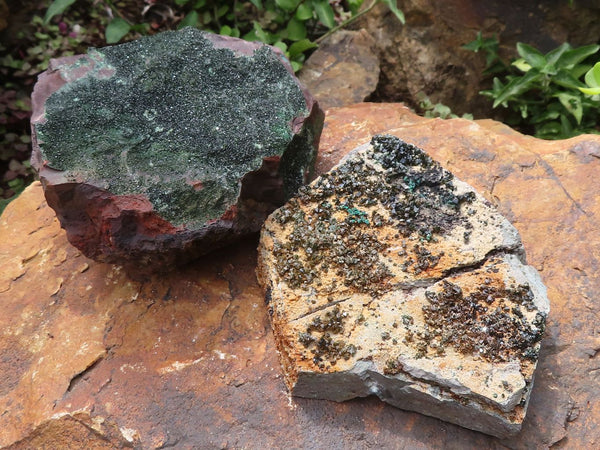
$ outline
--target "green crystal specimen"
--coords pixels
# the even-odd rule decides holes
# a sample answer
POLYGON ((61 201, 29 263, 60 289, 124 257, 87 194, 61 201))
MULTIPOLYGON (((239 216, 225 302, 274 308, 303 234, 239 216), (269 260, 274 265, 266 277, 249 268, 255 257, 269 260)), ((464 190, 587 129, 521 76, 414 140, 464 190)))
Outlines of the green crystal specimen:
POLYGON ((283 154, 293 139, 291 120, 308 114, 305 98, 300 87, 281 61, 281 57, 267 46, 260 46, 251 56, 214 46, 205 33, 191 28, 176 32, 167 32, 117 46, 90 50, 85 57, 60 67, 61 75, 68 82, 48 98, 45 104, 45 122, 35 124, 43 159, 49 167, 62 171, 73 181, 90 183, 118 195, 142 194, 147 196, 158 214, 173 224, 191 229, 201 228, 207 221, 219 218, 238 198, 241 178, 247 173, 260 168, 264 157, 283 154))

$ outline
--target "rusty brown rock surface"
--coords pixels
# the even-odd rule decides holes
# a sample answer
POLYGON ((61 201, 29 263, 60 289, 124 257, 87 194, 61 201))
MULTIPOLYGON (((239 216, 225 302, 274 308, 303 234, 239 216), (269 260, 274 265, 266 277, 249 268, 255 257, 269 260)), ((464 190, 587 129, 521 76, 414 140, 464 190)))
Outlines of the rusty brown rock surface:
POLYGON ((320 106, 326 110, 332 107, 346 106, 364 101, 374 92, 377 87, 380 72, 379 61, 376 51, 376 43, 372 36, 363 29, 356 31, 339 30, 320 44, 319 48, 310 56, 299 73, 298 78, 318 101, 320 106))
POLYGON ((447 121, 418 118, 401 105, 359 105, 330 111, 322 139, 321 171, 336 163, 335 156, 368 141, 372 134, 388 131, 423 148, 465 182, 471 184, 511 220, 520 233, 531 265, 537 268, 548 289, 551 309, 528 414, 521 433, 512 439, 503 441, 414 413, 402 411, 370 397, 344 403, 288 398, 268 322, 268 313, 254 275, 256 240, 247 241, 176 273, 133 283, 119 268, 91 262, 69 245, 52 211, 46 206, 39 183, 34 185, 6 208, 0 222, 0 446, 30 448, 42 445, 90 447, 254 447, 357 448, 373 447, 456 448, 590 448, 600 443, 600 402, 598 397, 600 336, 597 298, 600 249, 596 235, 600 203, 594 184, 600 174, 600 137, 584 136, 561 142, 545 142, 518 134, 496 122, 447 121))

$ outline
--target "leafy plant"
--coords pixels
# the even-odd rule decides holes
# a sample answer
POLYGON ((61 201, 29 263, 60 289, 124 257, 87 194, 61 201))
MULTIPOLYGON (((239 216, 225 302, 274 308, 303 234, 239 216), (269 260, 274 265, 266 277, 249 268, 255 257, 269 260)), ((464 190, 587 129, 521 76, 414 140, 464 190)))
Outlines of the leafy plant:
POLYGON ((451 108, 446 105, 439 103, 434 104, 424 92, 420 92, 417 96, 419 100, 419 108, 423 113, 424 117, 431 118, 451 119, 452 118, 462 118, 472 120, 474 115, 466 113, 461 116, 459 116, 451 111, 451 108))
POLYGON ((577 48, 565 43, 545 54, 530 45, 518 42, 516 49, 520 57, 508 65, 500 62, 495 38, 483 39, 479 33, 477 39, 464 47, 470 50, 486 52, 486 64, 487 68, 504 66, 503 82, 499 77, 494 77, 492 88, 480 93, 492 99, 494 108, 501 106, 509 110, 508 123, 543 139, 562 139, 585 133, 599 133, 598 124, 600 117, 600 62, 593 66, 587 62, 600 50, 600 45, 588 45, 577 48), (585 83, 579 79, 585 74, 585 83))
POLYGON ((475 40, 463 46, 463 48, 476 52, 482 51, 485 53, 486 65, 484 74, 492 74, 506 71, 508 66, 499 56, 499 43, 495 34, 491 37, 485 38, 482 35, 481 30, 477 35, 475 40))
MULTIPOLYGON (((344 2, 337 0, 251 0, 247 2, 212 0, 174 0, 174 11, 168 6, 169 13, 176 19, 174 23, 179 27, 192 26, 224 35, 262 42, 278 47, 285 53, 295 71, 300 69, 309 52, 318 46, 320 41, 336 30, 347 25, 369 11, 380 2, 386 4, 399 20, 404 24, 404 15, 397 7, 396 0, 372 0, 371 4, 364 9, 360 9, 364 0, 348 0, 344 2)), ((158 28, 155 24, 139 23, 122 12, 119 5, 108 0, 104 0, 108 14, 112 17, 106 27, 105 34, 106 43, 112 44, 120 41, 133 33, 146 34, 158 28)), ((47 24, 55 17, 64 13, 77 0, 53 0, 46 13, 44 20, 47 24)), ((149 5, 143 11, 147 11, 154 5, 149 5)))
POLYGON ((30 128, 29 119, 31 112, 30 94, 38 74, 47 68, 50 58, 84 52, 88 47, 102 45, 105 38, 100 39, 100 29, 106 25, 99 5, 94 4, 91 8, 87 5, 83 8, 73 7, 55 23, 45 23, 42 17, 33 16, 30 22, 23 25, 20 31, 6 39, 7 47, 0 46, 0 76, 4 80, 3 89, 0 93, 0 210, 32 181, 34 176, 29 163, 30 151, 30 128), (84 13, 85 20, 81 20, 84 13))

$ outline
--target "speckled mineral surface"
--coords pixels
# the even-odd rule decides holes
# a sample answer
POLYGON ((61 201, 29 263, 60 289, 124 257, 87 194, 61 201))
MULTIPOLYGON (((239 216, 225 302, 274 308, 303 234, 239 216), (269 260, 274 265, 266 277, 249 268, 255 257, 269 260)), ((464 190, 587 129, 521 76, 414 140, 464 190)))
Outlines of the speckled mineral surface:
POLYGON ((33 96, 34 167, 38 170, 48 202, 56 212, 72 243, 86 255, 100 261, 121 263, 136 269, 161 269, 207 252, 245 234, 258 231, 267 215, 288 198, 304 183, 313 163, 323 122, 322 111, 294 76, 290 66, 279 50, 260 44, 210 34, 189 28, 177 32, 168 32, 112 47, 91 50, 85 55, 55 60, 38 81, 33 96))
POLYGON ((331 170, 314 181, 268 219, 262 231, 257 274, 266 296, 286 382, 292 395, 341 401, 375 394, 388 403, 504 438, 519 431, 527 408, 549 305, 545 289, 536 270, 527 265, 517 230, 469 185, 459 180, 421 150, 392 136, 375 136, 370 143, 353 151, 331 170))

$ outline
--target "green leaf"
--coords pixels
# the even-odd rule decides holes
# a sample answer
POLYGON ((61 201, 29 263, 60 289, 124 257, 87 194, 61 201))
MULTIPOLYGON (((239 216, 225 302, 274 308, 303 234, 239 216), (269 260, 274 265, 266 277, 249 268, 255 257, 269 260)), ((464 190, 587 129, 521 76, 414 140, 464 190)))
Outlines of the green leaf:
POLYGON ((551 77, 557 74, 557 70, 555 66, 552 64, 547 63, 541 70, 541 74, 542 73, 551 77))
POLYGON ((497 52, 499 45, 499 43, 495 34, 492 37, 484 38, 483 39, 481 31, 479 31, 476 36, 475 40, 463 45, 462 48, 476 52, 480 50, 490 51, 497 52))
POLYGON ((535 136, 539 138, 546 139, 556 139, 560 135, 561 131, 561 124, 556 121, 551 121, 553 122, 548 122, 544 124, 539 127, 536 127, 536 131, 535 136))
POLYGON ((537 69, 532 69, 523 76, 512 79, 507 85, 503 87, 501 91, 497 93, 496 99, 493 104, 493 108, 494 108, 508 100, 509 100, 513 97, 517 97, 521 94, 531 89, 536 81, 542 76, 537 69))
POLYGON ((600 49, 600 45, 587 45, 574 49, 566 51, 559 58, 556 63, 557 67, 564 68, 571 68, 585 59, 589 56, 596 53, 600 49))
POLYGON ((255 30, 253 29, 249 31, 249 32, 242 36, 242 40, 243 39, 247 41, 258 41, 259 39, 256 35, 255 30))
POLYGON ((534 68, 541 70, 543 69, 547 62, 543 54, 532 46, 518 42, 516 48, 517 46, 517 51, 522 58, 534 68))
POLYGON ((16 191, 22 191, 24 187, 24 180, 20 178, 15 178, 15 179, 8 181, 8 183, 9 187, 16 191))
POLYGON ((577 124, 581 124, 581 122, 583 115, 583 110, 580 96, 568 93, 560 93, 555 95, 559 100, 560 102, 565 108, 570 113, 576 118, 577 124))
POLYGON ((579 64, 574 67, 575 68, 569 69, 568 69, 570 73, 574 78, 578 79, 589 70, 593 67, 592 66, 587 64, 579 64))
POLYGON ((294 11, 298 5, 300 1, 301 0, 275 0, 275 2, 277 6, 285 11, 290 12, 294 11))
POLYGON ((299 62, 295 61, 290 61, 292 68, 295 71, 293 72, 297 72, 302 68, 303 64, 299 62))
POLYGON ((106 42, 109 44, 113 44, 118 42, 131 30, 131 26, 128 22, 121 18, 117 17, 110 22, 106 28, 105 32, 106 42))
POLYGON ((187 14, 180 23, 178 27, 179 28, 183 28, 188 26, 195 27, 197 26, 199 18, 199 15, 197 11, 193 10, 187 14))
POLYGON ((148 33, 150 29, 150 25, 146 23, 139 23, 141 24, 136 24, 132 25, 131 30, 142 34, 146 34, 148 33))
POLYGON ((363 3, 363 0, 348 0, 348 6, 352 14, 352 16, 356 15, 359 11, 363 3))
POLYGON ((478 52, 482 47, 482 34, 480 30, 477 34, 476 39, 468 43, 463 45, 462 48, 476 52, 478 52))
POLYGON ((189 0, 175 0, 175 4, 179 5, 177 6, 182 6, 189 2, 189 0))
POLYGON ((563 44, 547 53, 545 57, 548 62, 548 64, 555 65, 560 58, 564 53, 565 52, 571 49, 571 46, 567 43, 563 43, 563 44))
POLYGON ((521 58, 516 60, 510 64, 516 67, 524 73, 529 71, 532 67, 530 64, 525 61, 525 59, 521 58))
POLYGON ((271 45, 278 48, 285 54, 286 53, 288 49, 287 45, 283 42, 282 41, 278 41, 271 45))
POLYGON ((220 35, 231 36, 232 30, 232 28, 227 25, 223 25, 220 29, 219 33, 220 35))
POLYGON ((561 127, 562 137, 571 137, 573 134, 573 128, 570 122, 566 116, 562 115, 560 117, 561 127))
POLYGON ((405 24, 405 17, 403 13, 397 6, 397 0, 382 0, 382 3, 386 4, 389 8, 391 12, 395 15, 402 24, 405 24))
POLYGON ((312 5, 309 1, 304 3, 300 4, 297 9, 295 14, 295 18, 301 21, 305 21, 312 18, 313 16, 313 10, 312 5))
POLYGON ((588 87, 595 88, 600 87, 600 62, 598 62, 585 74, 585 81, 588 87))
POLYGON ((585 81, 588 87, 577 87, 581 92, 587 95, 596 95, 600 94, 600 62, 598 62, 587 72, 585 76, 585 81))
POLYGON ((498 77, 494 77, 493 82, 493 91, 495 94, 499 94, 499 93, 504 87, 504 86, 498 77))
POLYGON ((55 16, 63 13, 69 6, 73 4, 77 0, 54 0, 48 8, 44 17, 44 23, 46 24, 55 16))
POLYGON ((527 104, 523 104, 519 106, 519 108, 521 115, 522 118, 525 119, 528 117, 529 113, 527 104))
POLYGON ((556 110, 548 110, 543 113, 532 117, 531 123, 535 123, 534 124, 556 119, 560 116, 560 112, 556 110))
POLYGON ((328 28, 333 28, 335 25, 334 13, 332 8, 328 0, 313 0, 313 6, 319 20, 328 28))
POLYGON ((308 39, 303 39, 293 43, 289 48, 289 53, 292 58, 310 49, 314 48, 318 46, 316 43, 312 42, 308 39))
POLYGON ((432 111, 433 115, 433 117, 438 117, 444 119, 446 119, 452 115, 452 113, 450 107, 440 103, 436 103, 438 104, 435 104, 432 111))
POLYGON ((223 17, 228 11, 229 10, 229 6, 227 5, 223 5, 217 9, 216 13, 216 17, 219 18, 223 17))
POLYGON ((600 87, 596 87, 598 88, 578 88, 581 92, 587 95, 596 95, 600 94, 600 87))
POLYGON ((260 12, 263 9, 262 2, 261 0, 250 0, 250 1, 260 12))
POLYGON ((260 41, 264 43, 269 43, 269 38, 268 33, 264 31, 260 24, 256 21, 254 21, 254 31, 255 35, 258 39, 260 41))
MULTIPOLYGON (((211 12, 209 11, 204 11, 202 14, 201 19, 201 23, 208 26, 213 20, 213 16, 211 12)), ((207 30, 211 31, 210 28, 207 30)))
POLYGON ((577 89, 581 87, 585 87, 585 85, 576 78, 572 76, 570 72, 562 68, 558 73, 551 78, 551 82, 553 83, 569 89, 577 89))
POLYGON ((305 24, 301 21, 293 17, 288 23, 286 30, 288 39, 292 41, 299 41, 305 38, 307 34, 305 24))

